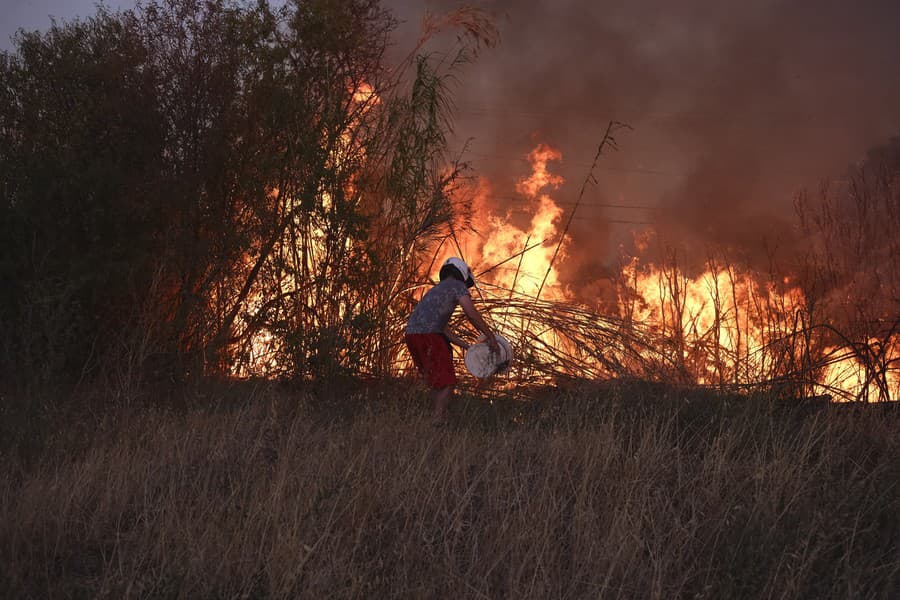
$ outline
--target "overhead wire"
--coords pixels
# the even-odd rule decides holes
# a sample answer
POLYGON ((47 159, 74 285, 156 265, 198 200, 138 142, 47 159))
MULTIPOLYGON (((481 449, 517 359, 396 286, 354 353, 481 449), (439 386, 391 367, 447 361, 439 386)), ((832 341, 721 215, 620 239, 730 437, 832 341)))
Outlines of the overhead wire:
MULTIPOLYGON (((690 173, 655 169, 649 169, 641 167, 615 167, 598 165, 595 169, 600 171, 644 174, 677 177, 686 177, 690 173)), ((527 158, 520 157, 504 156, 493 154, 482 153, 471 151, 465 153, 474 157, 507 162, 521 162, 529 165, 527 158)), ((590 165, 574 162, 566 162, 561 165, 567 168, 588 168, 590 165)))
MULTIPOLYGON (((628 204, 620 204, 597 202, 582 202, 581 205, 584 206, 604 208, 645 210, 654 211, 663 210, 663 207, 637 204, 632 205, 628 204)), ((522 196, 507 196, 493 196, 491 197, 499 200, 510 201, 519 203, 531 201, 533 199, 522 196)), ((576 201, 568 200, 559 200, 553 199, 554 203, 561 206, 570 205, 574 205, 576 201)))
MULTIPOLYGON (((670 177, 688 177, 696 173, 675 170, 655 169, 640 167, 619 167, 598 165, 596 170, 607 172, 670 177)), ((467 149, 464 154, 474 157, 493 161, 512 162, 529 164, 528 158, 517 156, 508 156, 476 152, 467 149)), ((726 176, 735 176, 762 175, 762 171, 757 171, 730 169, 704 169, 704 173, 726 176)), ((778 176, 800 178, 821 177, 817 174, 778 171, 767 173, 778 176)), ((560 161, 557 170, 564 170, 578 168, 586 168, 590 166, 584 163, 560 161)))
POLYGON ((615 114, 618 119, 634 122, 641 120, 649 120, 653 121, 687 119, 718 120, 727 120, 730 124, 736 120, 754 122, 784 118, 811 120, 812 119, 831 119, 830 115, 823 111, 819 113, 807 110, 772 110, 744 111, 737 115, 726 108, 719 110, 656 110, 636 111, 632 109, 623 110, 613 107, 557 106, 538 106, 504 102, 495 104, 466 101, 456 101, 454 113, 475 116, 498 117, 547 117, 558 118, 562 115, 571 116, 583 119, 609 120, 611 114, 615 114))

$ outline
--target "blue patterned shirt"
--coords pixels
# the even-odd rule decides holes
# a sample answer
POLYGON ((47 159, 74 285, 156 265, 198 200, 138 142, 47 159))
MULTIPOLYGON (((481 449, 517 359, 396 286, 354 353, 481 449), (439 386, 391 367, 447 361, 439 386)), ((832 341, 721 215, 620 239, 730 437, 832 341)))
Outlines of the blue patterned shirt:
POLYGON ((462 296, 471 296, 465 283, 449 276, 429 290, 418 303, 410 316, 405 333, 410 334, 433 333, 443 333, 453 312, 462 296))

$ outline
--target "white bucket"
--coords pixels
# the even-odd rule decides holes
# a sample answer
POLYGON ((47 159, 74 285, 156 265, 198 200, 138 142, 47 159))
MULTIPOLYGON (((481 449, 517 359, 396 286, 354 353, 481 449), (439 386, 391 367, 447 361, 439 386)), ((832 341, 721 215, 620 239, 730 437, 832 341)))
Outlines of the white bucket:
POLYGON ((502 335, 495 334, 499 349, 496 354, 491 352, 489 344, 485 340, 485 336, 480 337, 477 343, 469 347, 465 355, 465 364, 468 371, 477 378, 486 378, 498 373, 502 373, 509 370, 513 357, 512 346, 502 335))

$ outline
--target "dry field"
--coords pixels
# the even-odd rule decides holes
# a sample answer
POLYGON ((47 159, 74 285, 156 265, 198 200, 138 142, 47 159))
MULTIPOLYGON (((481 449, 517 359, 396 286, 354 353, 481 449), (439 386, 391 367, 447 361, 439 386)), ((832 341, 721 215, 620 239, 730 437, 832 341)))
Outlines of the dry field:
POLYGON ((372 388, 289 389, 263 383, 204 388, 104 411, 89 403, 60 408, 40 422, 5 418, 0 493, 0 589, 12 598, 895 598, 900 593, 900 412, 885 406, 839 406, 734 397, 644 385, 586 386, 540 392, 532 403, 458 399, 451 427, 431 428, 424 392, 398 383, 372 388))

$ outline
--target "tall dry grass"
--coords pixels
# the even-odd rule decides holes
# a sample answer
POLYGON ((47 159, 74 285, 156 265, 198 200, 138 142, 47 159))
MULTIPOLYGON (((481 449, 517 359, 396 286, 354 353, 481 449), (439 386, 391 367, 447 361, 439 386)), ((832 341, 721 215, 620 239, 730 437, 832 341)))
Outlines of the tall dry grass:
POLYGON ((452 427, 436 430, 429 425, 426 395, 403 385, 365 389, 295 390, 245 385, 168 409, 134 407, 96 417, 91 428, 59 428, 26 460, 12 448, 5 448, 0 478, 0 587, 8 597, 189 598, 437 598, 892 598, 900 594, 900 452, 900 418, 890 407, 783 405, 770 398, 708 397, 695 391, 633 385, 546 390, 532 402, 458 400, 452 427))

